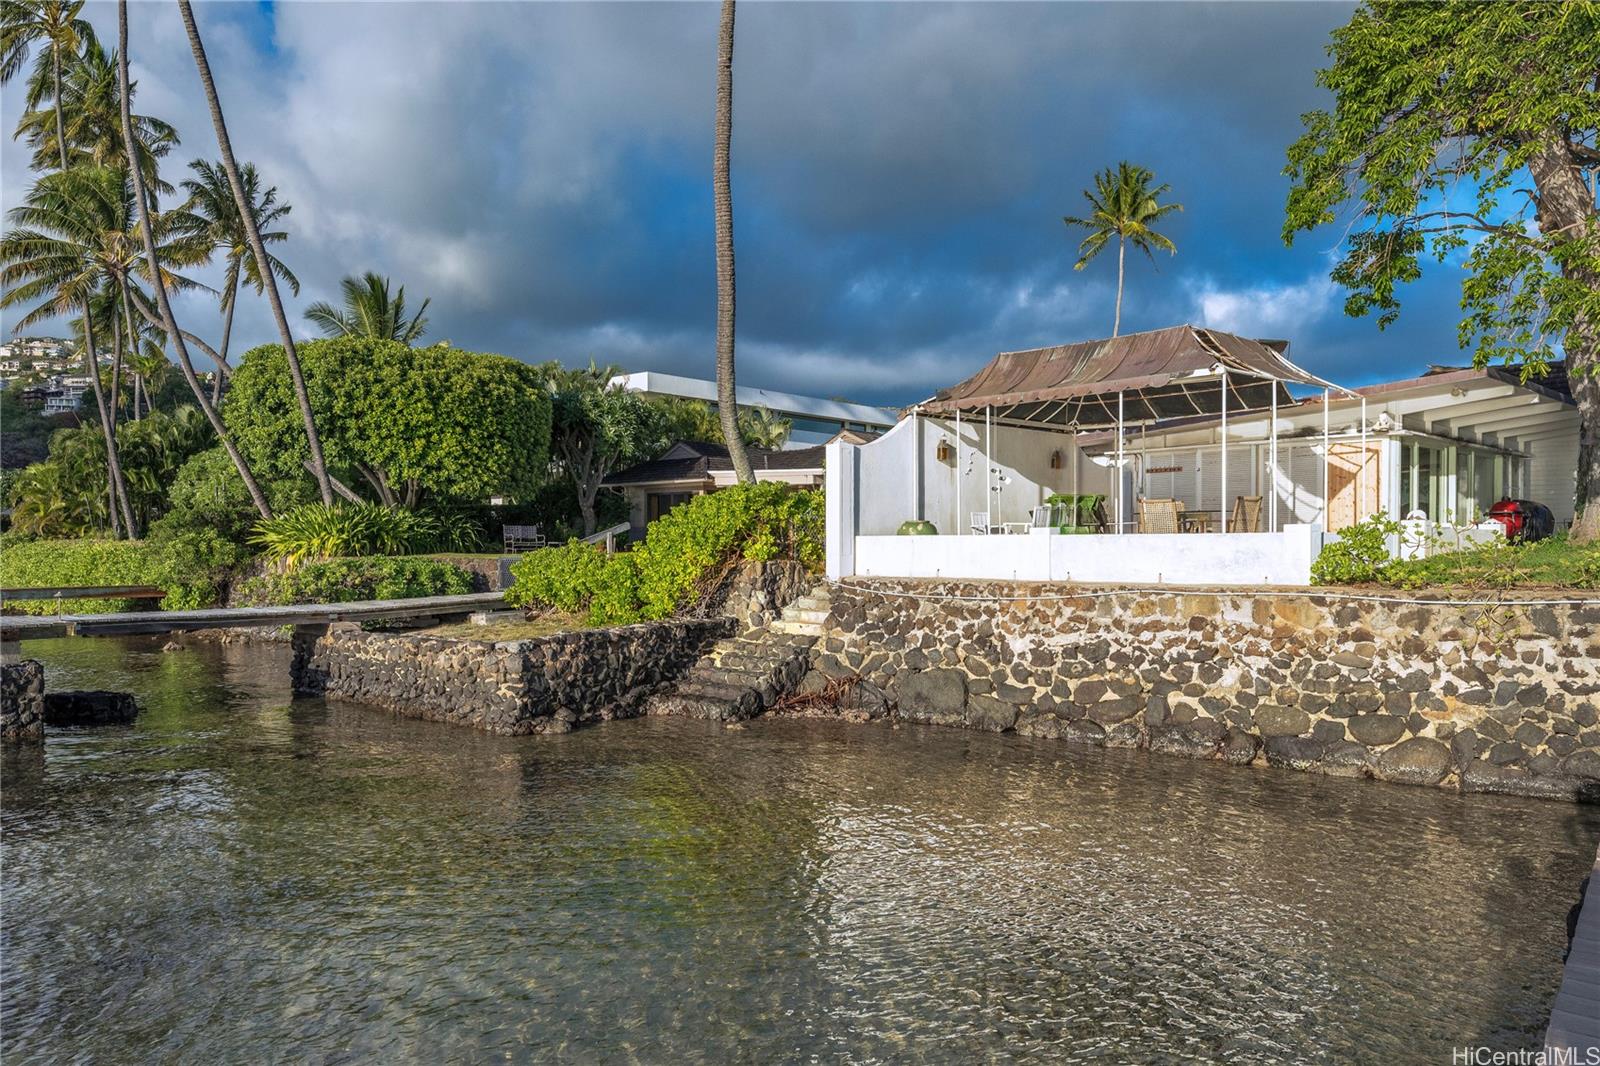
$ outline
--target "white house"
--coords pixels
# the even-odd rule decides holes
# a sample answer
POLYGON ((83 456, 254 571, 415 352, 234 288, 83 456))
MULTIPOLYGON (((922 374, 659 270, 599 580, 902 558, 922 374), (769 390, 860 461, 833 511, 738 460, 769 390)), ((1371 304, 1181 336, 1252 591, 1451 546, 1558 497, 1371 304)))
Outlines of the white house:
POLYGON ((1200 327, 1181 326, 1111 339, 1001 354, 972 377, 918 405, 888 434, 867 444, 831 443, 827 462, 829 574, 1211 584, 1305 584, 1325 535, 1379 512, 1399 517, 1421 509, 1435 525, 1466 525, 1505 494, 1550 505, 1559 523, 1571 522, 1576 463, 1576 411, 1560 375, 1525 384, 1506 369, 1449 369, 1401 382, 1350 391, 1318 378, 1286 359, 1287 343, 1255 341, 1200 327), (1097 495, 1102 522, 1074 520, 1069 534, 1046 501, 1097 495), (896 536, 908 519, 933 523, 933 536, 896 536), (1290 384, 1316 393, 1303 401, 1290 396, 1290 384))
MULTIPOLYGON (((738 482, 726 446, 698 441, 678 441, 659 457, 615 472, 604 480, 602 486, 620 491, 628 501, 632 539, 642 538, 649 523, 695 496, 732 486, 738 482)), ((757 481, 773 481, 797 487, 813 488, 822 485, 824 454, 821 446, 779 450, 747 449, 757 481)))
MULTIPOLYGON (((899 411, 840 400, 819 398, 739 385, 735 393, 740 406, 762 407, 789 420, 792 428, 786 448, 801 448, 824 444, 842 431, 879 432, 895 425, 899 417, 899 411)), ((629 390, 658 395, 699 400, 715 405, 717 394, 715 381, 646 371, 620 375, 612 381, 629 390)))

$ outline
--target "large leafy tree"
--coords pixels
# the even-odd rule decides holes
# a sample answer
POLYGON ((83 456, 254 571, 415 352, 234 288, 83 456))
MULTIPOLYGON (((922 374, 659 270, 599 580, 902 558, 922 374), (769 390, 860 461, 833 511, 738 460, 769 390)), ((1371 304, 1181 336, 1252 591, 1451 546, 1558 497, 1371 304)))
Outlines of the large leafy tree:
POLYGON ((605 477, 620 468, 657 456, 667 443, 668 418, 661 406, 612 382, 619 372, 614 368, 591 366, 571 370, 553 366, 546 369, 552 402, 551 452, 576 490, 584 535, 596 532, 596 500, 605 477))
POLYGON ((401 286, 391 295, 391 281, 387 278, 369 270, 361 278, 345 277, 341 282, 343 309, 322 301, 314 302, 305 312, 307 319, 319 327, 327 338, 343 336, 390 340, 412 345, 423 337, 427 327, 425 313, 430 301, 426 298, 413 316, 406 318, 405 287, 401 286))
MULTIPOLYGON (((427 499, 480 502, 494 495, 531 495, 549 463, 550 407, 540 371, 516 360, 438 345, 416 348, 392 341, 352 337, 308 342, 300 350, 307 389, 323 438, 327 462, 344 484, 387 506, 415 506, 427 499)), ((302 475, 309 457, 281 346, 266 345, 244 354, 223 405, 226 421, 255 468, 268 478, 287 479, 302 475)))
POLYGON ((730 173, 733 90, 732 64, 735 33, 735 0, 722 0, 719 28, 714 133, 713 182, 715 225, 717 294, 716 335, 716 371, 719 421, 738 481, 754 483, 754 474, 738 425, 737 393, 735 367, 735 319, 736 305, 734 239, 730 173))
MULTIPOLYGON (((195 176, 180 183, 188 198, 184 206, 195 227, 224 256, 224 282, 221 291, 222 330, 218 345, 219 371, 213 389, 213 400, 217 399, 227 359, 236 302, 241 285, 246 284, 263 294, 264 282, 227 174, 222 164, 195 159, 189 166, 195 176)), ((278 202, 276 186, 263 187, 254 164, 244 163, 239 175, 264 245, 287 241, 287 232, 271 228, 290 213, 291 205, 278 202)), ((299 293, 299 281, 285 263, 268 252, 268 262, 272 273, 287 284, 295 295, 299 293)))
POLYGON ((1375 313, 1381 329, 1400 313, 1399 286, 1419 278, 1428 259, 1462 273, 1460 340, 1479 366, 1502 361, 1539 374, 1564 351, 1581 419, 1574 540, 1592 540, 1600 533, 1600 225, 1595 184, 1600 163, 1600 9, 1591 3, 1383 3, 1367 3, 1332 37, 1331 64, 1318 79, 1334 96, 1333 109, 1304 115, 1305 134, 1289 148, 1287 172, 1294 182, 1287 204, 1284 238, 1336 222, 1346 227, 1343 254, 1331 277, 1351 290, 1344 308, 1353 316, 1375 313))
POLYGON ((1095 176, 1093 189, 1082 192, 1092 211, 1085 217, 1063 216, 1065 225, 1089 230, 1079 245, 1079 257, 1073 268, 1080 271, 1115 239, 1118 251, 1117 280, 1113 335, 1118 337, 1124 286, 1126 249, 1130 245, 1152 259, 1155 249, 1175 254, 1175 245, 1169 238, 1154 229, 1154 225, 1166 216, 1183 208, 1181 204, 1159 202, 1171 190, 1168 184, 1154 185, 1154 173, 1145 168, 1122 160, 1114 170, 1108 169, 1095 176))

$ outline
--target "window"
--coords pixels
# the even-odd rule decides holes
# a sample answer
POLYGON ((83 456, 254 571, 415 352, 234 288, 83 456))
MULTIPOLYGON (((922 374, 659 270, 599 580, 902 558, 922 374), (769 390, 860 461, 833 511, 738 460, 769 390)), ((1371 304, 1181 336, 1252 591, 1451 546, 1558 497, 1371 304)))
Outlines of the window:
POLYGON ((648 493, 647 498, 647 521, 652 522, 679 505, 687 502, 693 497, 694 493, 684 492, 675 492, 671 493, 648 493))

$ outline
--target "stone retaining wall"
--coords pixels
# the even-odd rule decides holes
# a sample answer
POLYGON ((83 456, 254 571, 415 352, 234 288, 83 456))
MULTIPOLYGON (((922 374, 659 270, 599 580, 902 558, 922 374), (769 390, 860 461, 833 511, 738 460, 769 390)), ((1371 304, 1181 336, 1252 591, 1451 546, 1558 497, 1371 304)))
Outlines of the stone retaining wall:
POLYGON ((42 664, 35 660, 23 660, 19 662, 0 664, 0 740, 16 741, 42 738, 44 729, 44 672, 42 664))
POLYGON ((643 701, 663 683, 679 676, 734 624, 726 618, 697 621, 663 621, 599 630, 581 630, 532 640, 497 642, 443 638, 399 633, 367 633, 352 625, 336 625, 323 632, 296 632, 292 676, 296 692, 317 693, 386 707, 408 716, 465 725, 502 735, 568 732, 574 725, 640 714, 643 701))
POLYGON ((1496 608, 1359 602, 1306 593, 1123 591, 1076 596, 1054 584, 859 579, 832 587, 831 617, 813 658, 818 677, 859 677, 854 705, 885 708, 902 719, 1214 759, 1454 788, 1600 801, 1600 599, 1562 606, 1520 606, 1513 601, 1496 608))

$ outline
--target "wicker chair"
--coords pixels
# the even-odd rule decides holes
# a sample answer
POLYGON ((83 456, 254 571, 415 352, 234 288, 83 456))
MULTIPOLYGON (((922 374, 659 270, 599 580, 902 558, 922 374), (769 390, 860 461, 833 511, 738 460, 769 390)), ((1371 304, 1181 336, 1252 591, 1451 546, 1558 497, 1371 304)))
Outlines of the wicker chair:
POLYGON ((1232 515, 1227 524, 1227 532, 1261 532, 1262 496, 1236 496, 1232 515))
POLYGON ((1138 531, 1144 533, 1180 533, 1180 505, 1176 499, 1155 499, 1141 498, 1139 504, 1138 531))

